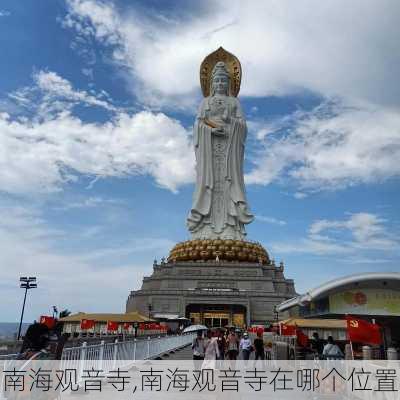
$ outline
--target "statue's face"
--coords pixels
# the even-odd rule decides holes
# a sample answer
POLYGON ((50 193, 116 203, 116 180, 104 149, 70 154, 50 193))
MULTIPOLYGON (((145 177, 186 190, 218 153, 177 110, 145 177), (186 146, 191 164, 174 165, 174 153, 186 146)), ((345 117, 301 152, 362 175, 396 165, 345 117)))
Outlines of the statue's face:
POLYGON ((214 91, 214 93, 227 95, 228 93, 228 89, 229 81, 227 76, 223 75, 216 75, 213 79, 212 84, 214 91))

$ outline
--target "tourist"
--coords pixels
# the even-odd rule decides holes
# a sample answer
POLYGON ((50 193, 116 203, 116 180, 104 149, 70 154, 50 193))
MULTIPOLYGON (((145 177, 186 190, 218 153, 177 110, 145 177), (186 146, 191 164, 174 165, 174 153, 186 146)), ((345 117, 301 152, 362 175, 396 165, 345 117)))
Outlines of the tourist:
POLYGON ((250 354, 253 349, 252 346, 251 340, 247 332, 244 332, 243 336, 240 341, 240 349, 242 352, 242 359, 246 361, 249 360, 250 354))
MULTIPOLYGON (((56 379, 56 372, 60 366, 61 361, 54 360, 61 360, 64 345, 67 338, 65 335, 61 335, 61 324, 56 324, 51 330, 46 324, 35 322, 29 326, 26 332, 21 349, 15 360, 24 360, 26 361, 14 364, 14 371, 17 365, 19 372, 23 372, 27 370, 33 371, 37 368, 47 372, 46 376, 49 382, 54 382, 56 379), (40 367, 34 365, 34 361, 40 361, 40 367)), ((35 399, 52 400, 61 398, 61 390, 60 386, 55 387, 54 390, 44 392, 32 374, 24 378, 21 390, 8 393, 6 397, 9 400, 35 399)))
POLYGON ((222 329, 219 329, 218 332, 217 340, 219 351, 219 360, 224 360, 224 356, 226 347, 226 340, 222 329))
POLYGON ((264 360, 265 358, 265 354, 263 336, 263 332, 260 330, 258 330, 256 339, 254 341, 255 356, 255 360, 259 360, 257 359, 264 360))
POLYGON ((23 343, 19 354, 17 359, 49 359, 49 353, 46 349, 49 343, 50 331, 48 327, 44 324, 39 323, 35 322, 29 326, 24 337, 23 343))
POLYGON ((310 340, 311 348, 317 357, 320 358, 322 355, 323 350, 324 346, 323 341, 319 338, 319 334, 316 332, 314 332, 312 336, 312 339, 310 340))
POLYGON ((197 336, 193 341, 192 345, 193 355, 193 360, 204 360, 205 352, 205 341, 202 334, 202 330, 197 332, 197 336))
POLYGON ((19 355, 18 354, 19 359, 49 359, 60 360, 62 355, 63 348, 68 336, 67 334, 62 334, 62 324, 56 323, 51 329, 45 324, 35 322, 29 326, 24 337, 23 343, 19 355))
POLYGON ((235 333, 234 327, 233 329, 232 327, 228 336, 227 341, 227 346, 226 344, 228 359, 231 360, 236 360, 239 352, 239 341, 235 333))
POLYGON ((220 354, 219 355, 218 339, 216 335, 210 330, 207 333, 207 337, 205 340, 205 351, 204 362, 202 366, 202 369, 215 369, 216 365, 216 360, 219 358, 220 354))
POLYGON ((342 351, 340 349, 335 343, 332 336, 329 336, 326 344, 323 349, 322 355, 325 359, 330 360, 344 359, 343 358, 344 356, 342 351))

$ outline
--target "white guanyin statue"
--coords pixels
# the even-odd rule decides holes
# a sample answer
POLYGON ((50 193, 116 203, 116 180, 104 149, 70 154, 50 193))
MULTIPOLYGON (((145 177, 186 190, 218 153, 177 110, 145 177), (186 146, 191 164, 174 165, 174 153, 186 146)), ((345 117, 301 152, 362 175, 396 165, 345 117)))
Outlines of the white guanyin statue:
MULTIPOLYGON (((246 197, 243 174, 243 167, 245 143, 247 131, 246 122, 239 102, 236 97, 239 87, 237 86, 236 93, 232 93, 233 84, 231 80, 235 78, 231 71, 237 71, 237 67, 233 68, 231 64, 229 69, 226 62, 217 60, 211 68, 209 63, 208 79, 204 81, 211 86, 205 92, 203 80, 203 93, 208 93, 201 103, 194 127, 194 146, 196 158, 196 184, 192 206, 186 222, 193 239, 226 239, 245 240, 245 224, 251 223, 254 218, 249 209, 246 197)), ((217 52, 225 51, 221 48, 217 52)))

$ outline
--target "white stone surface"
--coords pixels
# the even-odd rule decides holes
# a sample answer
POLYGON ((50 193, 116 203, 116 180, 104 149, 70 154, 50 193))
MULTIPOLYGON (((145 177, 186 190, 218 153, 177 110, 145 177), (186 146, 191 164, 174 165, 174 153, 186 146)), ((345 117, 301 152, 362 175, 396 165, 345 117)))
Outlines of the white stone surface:
POLYGON ((249 210, 245 192, 243 173, 243 164, 245 144, 247 132, 246 122, 238 99, 229 93, 229 75, 223 62, 218 62, 212 73, 212 79, 211 96, 202 100, 194 127, 194 144, 196 159, 196 171, 197 177, 192 206, 186 223, 193 239, 209 238, 214 239, 218 238, 243 240, 246 234, 244 226, 255 219, 249 210), (218 125, 215 128, 209 125, 218 125))

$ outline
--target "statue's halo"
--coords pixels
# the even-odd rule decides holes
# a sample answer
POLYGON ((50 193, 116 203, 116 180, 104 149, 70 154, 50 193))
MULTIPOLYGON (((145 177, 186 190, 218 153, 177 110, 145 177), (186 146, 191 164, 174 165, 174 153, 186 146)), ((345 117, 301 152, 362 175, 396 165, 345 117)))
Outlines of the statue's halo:
POLYGON ((211 53, 205 58, 201 64, 200 69, 200 80, 202 91, 204 97, 208 97, 210 95, 211 85, 211 77, 212 71, 216 63, 222 60, 225 64, 230 76, 230 92, 233 96, 237 97, 240 89, 241 79, 242 74, 241 65, 238 59, 235 55, 231 54, 221 47, 220 46, 217 50, 211 53))

